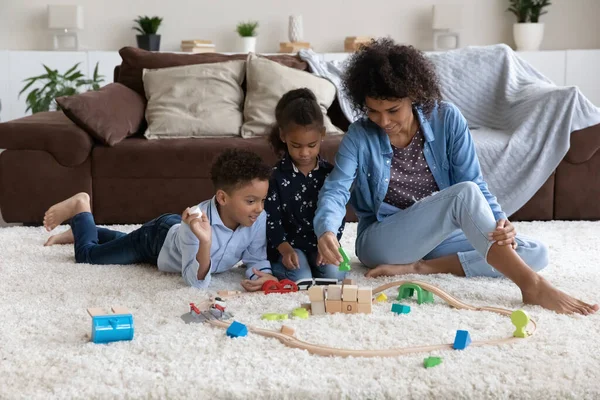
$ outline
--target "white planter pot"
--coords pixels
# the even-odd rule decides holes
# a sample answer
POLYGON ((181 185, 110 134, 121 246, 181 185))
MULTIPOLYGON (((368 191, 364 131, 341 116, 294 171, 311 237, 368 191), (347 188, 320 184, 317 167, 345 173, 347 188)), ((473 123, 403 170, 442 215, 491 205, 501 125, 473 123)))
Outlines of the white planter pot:
POLYGON ((242 53, 246 53, 255 52, 256 46, 257 37, 242 37, 240 38, 241 46, 241 51, 242 53))
POLYGON ((513 34, 516 46, 518 51, 535 51, 539 49, 543 39, 544 31, 544 23, 517 23, 513 25, 513 34))
POLYGON ((289 26, 288 33, 290 42, 301 42, 303 38, 303 20, 301 15, 296 16, 289 16, 289 26))

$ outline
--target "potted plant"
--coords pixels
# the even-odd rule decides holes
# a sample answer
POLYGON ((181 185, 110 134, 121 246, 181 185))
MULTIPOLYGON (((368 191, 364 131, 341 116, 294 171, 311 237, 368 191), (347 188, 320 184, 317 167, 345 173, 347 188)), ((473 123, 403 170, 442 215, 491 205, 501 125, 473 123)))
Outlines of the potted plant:
POLYGON ((41 87, 37 87, 29 92, 26 99, 27 108, 26 112, 31 110, 34 114, 38 112, 59 110, 60 108, 55 101, 57 97, 74 95, 80 93, 80 90, 83 86, 84 91, 100 89, 100 85, 104 80, 104 76, 98 74, 98 63, 96 64, 92 79, 85 79, 83 74, 78 70, 79 62, 63 74, 59 74, 57 70, 52 70, 44 64, 45 74, 25 79, 27 83, 23 89, 19 92, 19 96, 33 85, 34 83, 39 82, 41 87))
POLYGON ((161 36, 156 34, 161 24, 163 19, 157 16, 150 17, 146 16, 137 16, 139 17, 133 21, 138 25, 131 28, 135 30, 141 34, 136 35, 138 47, 150 51, 159 51, 160 45, 160 40, 161 36))
POLYGON ((256 42, 257 28, 259 24, 257 21, 250 21, 246 22, 242 22, 237 25, 236 30, 239 35, 241 39, 242 46, 242 50, 240 50, 244 53, 255 52, 256 42))
POLYGON ((517 17, 517 21, 513 26, 513 34, 517 49, 521 51, 535 51, 539 49, 543 39, 544 31, 544 24, 539 22, 539 17, 547 13, 544 9, 551 5, 550 0, 510 0, 510 7, 506 10, 511 12, 517 17))

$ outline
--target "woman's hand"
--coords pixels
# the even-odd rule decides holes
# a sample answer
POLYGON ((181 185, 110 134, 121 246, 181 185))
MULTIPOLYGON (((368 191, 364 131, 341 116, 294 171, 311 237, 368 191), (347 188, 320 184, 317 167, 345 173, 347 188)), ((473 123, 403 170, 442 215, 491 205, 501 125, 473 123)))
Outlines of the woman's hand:
POLYGON ((339 251, 340 245, 335 234, 329 230, 323 234, 318 240, 318 251, 322 258, 322 263, 328 264, 339 265, 343 260, 341 255, 339 251))
POLYGON ((190 214, 190 208, 186 208, 182 214, 182 221, 190 226, 191 230, 201 243, 210 243, 212 239, 210 222, 207 216, 203 213, 201 217, 198 217, 199 214, 190 214))
POLYGON ((516 241, 516 236, 517 232, 513 224, 509 220, 505 219, 501 219, 497 221, 497 225, 496 230, 488 234, 488 239, 495 241, 498 245, 502 246, 507 245, 511 245, 513 249, 516 249, 518 245, 516 241))

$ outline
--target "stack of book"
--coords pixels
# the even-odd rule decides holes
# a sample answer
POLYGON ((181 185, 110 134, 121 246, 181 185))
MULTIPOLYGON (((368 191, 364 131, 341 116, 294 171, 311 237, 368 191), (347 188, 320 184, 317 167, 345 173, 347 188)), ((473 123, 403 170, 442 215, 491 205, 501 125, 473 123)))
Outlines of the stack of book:
POLYGON ((354 52, 358 50, 361 46, 369 44, 372 39, 372 37, 368 36, 355 36, 351 37, 346 37, 344 44, 344 51, 347 52, 354 52))
POLYGON ((311 47, 309 42, 281 42, 280 44, 280 48, 279 52, 282 53, 295 53, 302 49, 308 49, 311 47))
POLYGON ((206 53, 215 52, 215 45, 209 40, 182 40, 181 45, 181 52, 198 53, 206 53))

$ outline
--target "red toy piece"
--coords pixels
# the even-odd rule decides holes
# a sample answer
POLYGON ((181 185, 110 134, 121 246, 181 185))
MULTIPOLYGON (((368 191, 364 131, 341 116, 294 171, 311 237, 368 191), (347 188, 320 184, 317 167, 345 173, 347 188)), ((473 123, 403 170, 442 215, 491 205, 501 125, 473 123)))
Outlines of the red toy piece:
POLYGON ((296 292, 298 291, 298 287, 295 282, 285 279, 278 282, 271 280, 267 281, 263 284, 262 289, 265 294, 276 293, 285 293, 296 292))
POLYGON ((190 311, 194 311, 196 314, 200 314, 200 310, 198 309, 194 303, 190 303, 190 311))

